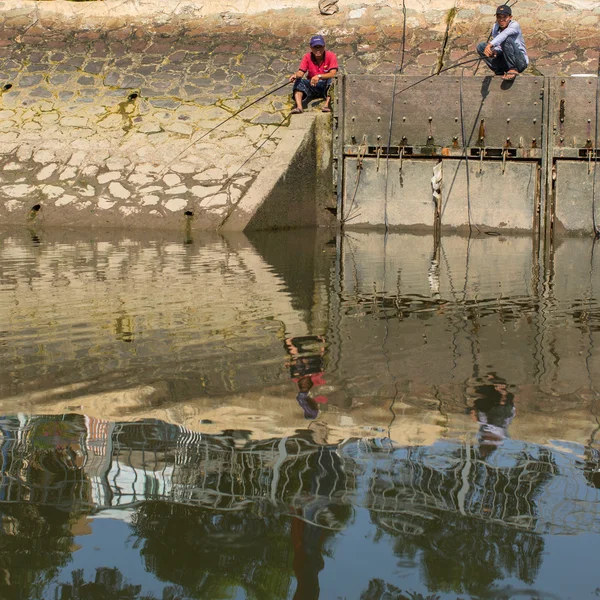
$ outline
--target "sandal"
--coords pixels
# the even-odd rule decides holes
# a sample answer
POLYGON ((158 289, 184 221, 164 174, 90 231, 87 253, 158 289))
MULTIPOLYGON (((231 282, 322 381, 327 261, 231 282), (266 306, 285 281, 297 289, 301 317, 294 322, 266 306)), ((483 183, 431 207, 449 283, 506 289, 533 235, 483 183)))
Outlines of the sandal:
POLYGON ((302 114, 303 112, 303 110, 302 109, 295 107, 297 108, 292 109, 290 113, 291 114, 302 114))
POLYGON ((327 107, 323 107, 322 110, 323 113, 329 113, 331 112, 331 108, 327 107))
POLYGON ((503 76, 503 80, 508 81, 513 81, 519 75, 518 71, 514 70, 508 70, 503 76))

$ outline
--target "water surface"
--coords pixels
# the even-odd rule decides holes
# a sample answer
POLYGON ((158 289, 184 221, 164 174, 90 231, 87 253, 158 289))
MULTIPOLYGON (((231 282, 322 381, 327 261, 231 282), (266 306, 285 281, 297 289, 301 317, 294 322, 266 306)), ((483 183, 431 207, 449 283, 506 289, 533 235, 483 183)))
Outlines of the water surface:
POLYGON ((0 230, 0 514, 0 598, 174 598, 241 599, 596 598, 600 593, 596 551, 600 547, 599 336, 600 260, 591 239, 565 239, 543 260, 532 237, 444 237, 438 246, 426 235, 359 233, 337 236, 311 231, 229 236, 95 231, 32 231, 0 230))

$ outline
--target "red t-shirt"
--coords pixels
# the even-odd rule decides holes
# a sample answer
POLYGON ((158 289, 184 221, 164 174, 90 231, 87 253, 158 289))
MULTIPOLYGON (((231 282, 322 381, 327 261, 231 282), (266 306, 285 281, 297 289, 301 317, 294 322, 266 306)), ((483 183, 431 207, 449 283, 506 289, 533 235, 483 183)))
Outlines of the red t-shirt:
POLYGON ((311 52, 309 52, 304 55, 299 66, 299 70, 306 72, 308 72, 308 78, 312 79, 315 75, 328 73, 330 70, 339 69, 336 55, 333 52, 325 51, 323 60, 321 64, 317 65, 311 52))

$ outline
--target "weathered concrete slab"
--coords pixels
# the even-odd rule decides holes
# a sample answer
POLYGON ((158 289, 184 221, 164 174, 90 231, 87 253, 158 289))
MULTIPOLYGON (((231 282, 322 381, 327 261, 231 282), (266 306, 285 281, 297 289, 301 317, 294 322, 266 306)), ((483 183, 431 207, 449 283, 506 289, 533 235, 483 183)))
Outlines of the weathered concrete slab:
POLYGON ((431 184, 433 168, 437 161, 405 159, 401 163, 400 159, 366 158, 362 161, 362 169, 357 171, 357 158, 347 158, 345 164, 346 179, 344 189, 344 206, 343 219, 346 227, 384 226, 386 222, 392 227, 401 227, 405 226, 431 228, 434 224, 434 205, 431 184), (387 202, 386 199, 386 179, 387 181, 387 202))
POLYGON ((522 77, 517 85, 508 84, 499 77, 485 76, 439 76, 423 81, 422 77, 413 76, 365 75, 347 75, 345 82, 344 108, 346 112, 344 142, 347 146, 365 144, 373 147, 382 146, 403 147, 410 147, 410 152, 422 154, 435 153, 443 155, 443 148, 456 149, 460 147, 512 148, 518 150, 519 156, 540 157, 543 126, 543 77, 522 77), (390 116, 393 112, 393 118, 390 137, 390 116))
MULTIPOLYGON (((458 159, 443 159, 442 164, 442 176, 441 227, 455 229, 468 228, 469 224, 490 227, 500 230, 529 231, 533 229, 540 176, 536 162, 506 162, 503 167, 502 161, 468 161, 469 179, 467 184, 466 161, 458 159)), ((435 207, 431 182, 434 167, 440 160, 417 159, 390 159, 387 168, 385 157, 379 160, 370 158, 364 159, 360 177, 356 186, 356 159, 346 158, 347 177, 344 192, 344 222, 346 227, 389 227, 418 229, 434 227, 435 207), (387 172, 387 203, 385 198, 387 172)))
POLYGON ((219 107, 205 105, 202 98, 188 96, 175 101, 166 94, 152 91, 147 97, 121 88, 115 96, 111 87, 103 85, 101 76, 94 76, 92 102, 84 102, 82 83, 43 83, 50 94, 50 99, 33 98, 28 91, 15 86, 2 94, 0 108, 0 223, 25 224, 32 219, 48 225, 136 227, 145 228, 183 228, 216 229, 229 209, 236 203, 268 160, 285 128, 276 129, 285 117, 281 111, 261 112, 274 102, 282 109, 285 105, 273 96, 226 122, 248 100, 222 101, 219 107), (72 90, 73 100, 62 100, 56 96, 72 90))
POLYGON ((564 156, 579 157, 579 153, 573 153, 569 150, 578 149, 585 150, 591 148, 594 144, 596 121, 596 92, 598 77, 558 77, 553 80, 551 144, 554 156, 559 157, 564 156))
POLYGON ((465 228, 468 224, 485 226, 500 230, 516 230, 531 231, 534 227, 534 218, 536 211, 536 199, 540 178, 537 162, 524 162, 508 161, 503 165, 501 161, 468 161, 469 174, 468 183, 465 160, 448 159, 443 161, 442 198, 441 223, 442 227, 465 228))
MULTIPOLYGON (((556 77, 551 82, 552 89, 549 122, 548 151, 551 158, 549 181, 554 192, 553 205, 553 232, 557 234, 591 234, 594 228, 593 205, 600 205, 600 169, 596 162, 600 158, 598 149, 597 128, 597 91, 599 82, 598 77, 556 77), (592 184, 596 172, 596 186, 592 184), (595 193, 596 199, 595 203, 593 197, 595 193)), ((600 222, 598 210, 596 216, 596 225, 600 222)))
MULTIPOLYGON (((586 161, 576 161, 558 160, 556 164, 556 171, 555 194, 556 198, 554 210, 555 212, 554 229, 557 234, 565 233, 588 234, 593 233, 593 204, 592 200, 594 172, 594 164, 586 161)), ((595 190, 596 198, 595 206, 596 210, 596 224, 600 226, 600 164, 596 168, 595 190)))

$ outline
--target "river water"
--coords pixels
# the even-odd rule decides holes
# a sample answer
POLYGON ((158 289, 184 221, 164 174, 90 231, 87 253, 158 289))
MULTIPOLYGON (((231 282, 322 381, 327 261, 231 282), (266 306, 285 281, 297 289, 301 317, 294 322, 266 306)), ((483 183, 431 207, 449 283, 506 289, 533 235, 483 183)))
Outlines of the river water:
POLYGON ((595 598, 600 595, 597 552, 600 547, 600 310, 600 251, 590 239, 564 239, 542 259, 532 237, 444 237, 437 247, 430 236, 365 232, 341 236, 313 231, 226 236, 166 232, 36 231, 0 230, 0 598, 317 599, 595 598))

